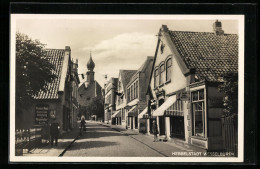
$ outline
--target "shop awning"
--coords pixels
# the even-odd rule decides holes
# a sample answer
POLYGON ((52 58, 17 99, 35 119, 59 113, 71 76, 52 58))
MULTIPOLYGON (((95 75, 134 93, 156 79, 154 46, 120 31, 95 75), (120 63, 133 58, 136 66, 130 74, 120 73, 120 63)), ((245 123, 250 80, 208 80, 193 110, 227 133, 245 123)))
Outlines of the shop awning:
POLYGON ((112 116, 112 118, 119 117, 121 116, 121 112, 120 114, 121 111, 119 110, 115 112, 112 116))
POLYGON ((165 112, 165 110, 169 108, 176 100, 176 95, 172 95, 174 96, 171 96, 157 109, 153 112, 152 116, 163 116, 165 112))
POLYGON ((138 118, 143 118, 143 114, 144 116, 147 112, 148 108, 146 107, 138 116, 138 118))
POLYGON ((138 116, 138 114, 136 106, 134 106, 129 110, 128 114, 129 118, 131 116, 138 116))

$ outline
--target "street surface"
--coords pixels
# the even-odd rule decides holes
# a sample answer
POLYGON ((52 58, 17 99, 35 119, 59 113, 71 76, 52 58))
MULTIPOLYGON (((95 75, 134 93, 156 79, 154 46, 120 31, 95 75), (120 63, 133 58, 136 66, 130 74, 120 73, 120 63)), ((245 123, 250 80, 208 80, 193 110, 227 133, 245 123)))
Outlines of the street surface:
MULTIPOLYGON (((151 148, 129 136, 114 130, 109 127, 103 126, 99 124, 95 123, 87 123, 87 131, 83 133, 83 135, 71 145, 71 147, 65 152, 64 156, 75 156, 79 157, 84 156, 98 157, 103 156, 109 156, 114 157, 118 156, 123 157, 163 157, 163 155, 151 148)), ((159 142, 156 143, 160 144, 159 142)))

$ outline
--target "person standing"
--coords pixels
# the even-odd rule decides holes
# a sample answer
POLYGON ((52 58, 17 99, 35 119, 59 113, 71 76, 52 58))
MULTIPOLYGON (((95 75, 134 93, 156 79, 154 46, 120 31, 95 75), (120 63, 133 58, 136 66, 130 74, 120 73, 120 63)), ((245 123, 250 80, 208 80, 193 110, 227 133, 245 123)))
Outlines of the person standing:
POLYGON ((154 142, 158 141, 158 136, 157 138, 158 130, 157 124, 155 120, 153 120, 153 128, 152 126, 154 137, 154 142))
POLYGON ((51 122, 50 127, 50 132, 51 140, 51 144, 52 146, 55 139, 55 145, 56 147, 58 143, 59 131, 60 127, 56 120, 55 119, 51 122))
POLYGON ((85 119, 85 117, 83 116, 82 115, 81 120, 80 124, 81 124, 80 130, 80 134, 82 134, 82 130, 85 131, 86 131, 86 127, 85 122, 86 124, 85 119))

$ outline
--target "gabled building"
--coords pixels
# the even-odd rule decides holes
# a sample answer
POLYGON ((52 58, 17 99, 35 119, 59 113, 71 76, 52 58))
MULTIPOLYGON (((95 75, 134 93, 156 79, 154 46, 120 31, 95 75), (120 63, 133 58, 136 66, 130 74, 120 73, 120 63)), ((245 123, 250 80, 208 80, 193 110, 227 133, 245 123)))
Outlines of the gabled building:
POLYGON ((112 118, 115 118, 115 124, 121 125, 125 127, 126 127, 126 110, 125 108, 127 104, 126 97, 126 87, 129 82, 131 78, 137 71, 138 70, 120 70, 119 73, 117 88, 116 93, 116 112, 117 113, 113 114, 112 118))
MULTIPOLYGON (((118 78, 112 78, 105 84, 104 88, 105 94, 104 109, 104 122, 112 124, 112 117, 115 112, 116 114, 116 92, 117 88, 118 78)), ((114 121, 113 122, 114 124, 114 121)))
MULTIPOLYGON (((30 108, 28 108, 21 119, 17 119, 16 122, 17 127, 28 128, 35 126, 41 126, 49 123, 50 119, 56 119, 61 127, 62 133, 69 130, 76 125, 75 123, 75 119, 73 119, 71 109, 72 111, 72 89, 77 87, 77 83, 72 85, 72 81, 71 80, 72 74, 77 75, 77 70, 72 66, 71 55, 71 50, 69 46, 66 46, 65 49, 46 49, 46 57, 48 58, 49 62, 53 64, 55 68, 54 70, 57 77, 52 82, 47 84, 47 91, 41 91, 35 96, 30 108), (72 70, 73 68, 73 74, 72 70)), ((77 106, 74 106, 76 112, 77 110, 77 106)))
POLYGON ((152 67, 153 61, 153 57, 149 56, 148 56, 143 64, 131 78, 129 82, 126 86, 126 99, 127 105, 124 107, 128 110, 126 112, 127 120, 127 128, 132 129, 138 129, 138 114, 139 114, 145 109, 147 105, 146 92, 148 88, 150 74, 151 74, 152 67))
POLYGON ((87 67, 88 71, 86 73, 86 81, 79 86, 78 91, 78 101, 80 105, 80 113, 79 111, 80 116, 84 115, 86 119, 90 119, 92 115, 97 115, 97 118, 100 119, 100 118, 103 119, 103 108, 102 111, 99 109, 93 109, 95 106, 92 104, 97 104, 97 101, 103 102, 102 91, 102 89, 98 82, 95 80, 94 73, 95 64, 90 53, 90 56, 88 63, 87 61, 87 67))
POLYGON ((148 118, 148 121, 156 120, 159 127, 159 135, 164 139, 173 139, 199 147, 209 151, 223 150, 222 129, 221 117, 223 114, 223 94, 219 92, 217 87, 223 80, 223 73, 238 72, 238 35, 234 34, 225 34, 221 26, 221 22, 217 21, 213 25, 213 32, 198 32, 176 31, 170 31, 165 24, 160 28, 153 67, 149 84, 150 104, 151 112, 143 115, 144 118, 148 118))

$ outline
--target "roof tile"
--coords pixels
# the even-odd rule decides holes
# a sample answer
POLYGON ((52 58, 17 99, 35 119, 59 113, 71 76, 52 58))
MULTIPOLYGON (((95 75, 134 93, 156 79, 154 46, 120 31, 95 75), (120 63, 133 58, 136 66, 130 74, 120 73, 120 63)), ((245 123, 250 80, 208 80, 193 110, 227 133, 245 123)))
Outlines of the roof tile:
POLYGON ((47 53, 46 56, 48 58, 49 62, 53 64, 55 68, 54 71, 54 72, 57 76, 57 78, 52 81, 53 82, 47 84, 46 89, 47 87, 47 91, 45 92, 41 90, 38 94, 39 95, 34 96, 34 99, 58 99, 58 88, 60 81, 61 75, 61 71, 65 54, 65 50, 63 49, 45 49, 47 53))
POLYGON ((175 31, 169 31, 170 36, 178 51, 188 68, 196 68, 196 74, 202 81, 202 79, 210 81, 219 81, 221 74, 229 72, 238 72, 238 35, 234 34, 215 35, 214 33, 206 32, 197 32, 175 31))

